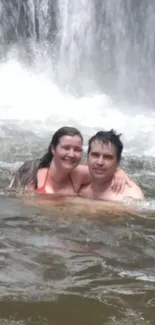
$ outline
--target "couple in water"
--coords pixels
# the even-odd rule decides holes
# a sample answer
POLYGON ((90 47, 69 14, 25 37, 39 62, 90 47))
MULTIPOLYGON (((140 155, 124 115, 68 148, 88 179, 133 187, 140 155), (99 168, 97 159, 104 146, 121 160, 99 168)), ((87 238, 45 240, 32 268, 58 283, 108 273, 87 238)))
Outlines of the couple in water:
POLYGON ((92 199, 112 201, 119 201, 125 198, 145 199, 142 190, 133 182, 129 179, 127 175, 119 166, 123 149, 123 145, 120 139, 120 135, 116 134, 115 130, 97 132, 94 136, 89 139, 87 155, 87 166, 80 164, 82 156, 83 137, 77 129, 72 127, 62 127, 54 133, 51 143, 49 145, 47 153, 42 158, 32 162, 27 162, 21 166, 10 183, 10 188, 19 187, 23 187, 27 190, 36 192, 42 194, 58 194, 66 196, 78 196, 92 199))

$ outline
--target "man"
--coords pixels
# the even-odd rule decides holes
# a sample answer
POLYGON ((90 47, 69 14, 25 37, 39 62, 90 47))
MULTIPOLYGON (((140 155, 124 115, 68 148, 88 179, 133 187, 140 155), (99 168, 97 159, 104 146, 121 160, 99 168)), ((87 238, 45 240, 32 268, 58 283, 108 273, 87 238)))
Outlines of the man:
POLYGON ((125 198, 144 199, 143 191, 133 182, 129 185, 125 185, 123 192, 116 193, 112 190, 111 186, 113 179, 115 173, 119 166, 120 161, 123 148, 123 145, 120 139, 120 135, 117 135, 113 129, 109 131, 100 131, 90 138, 88 145, 88 166, 89 170, 92 180, 89 185, 82 186, 80 190, 79 195, 85 197, 95 199, 118 201, 125 198))

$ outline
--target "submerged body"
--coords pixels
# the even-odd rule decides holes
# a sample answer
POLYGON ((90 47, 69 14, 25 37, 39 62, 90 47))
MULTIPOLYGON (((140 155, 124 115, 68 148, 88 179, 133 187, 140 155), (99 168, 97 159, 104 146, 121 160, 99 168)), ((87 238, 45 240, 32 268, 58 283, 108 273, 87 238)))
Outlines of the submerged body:
POLYGON ((32 194, 22 196, 22 200, 26 203, 24 204, 32 206, 39 208, 39 211, 42 211, 44 215, 47 215, 53 218, 62 218, 75 220, 77 218, 95 219, 93 220, 99 219, 101 220, 106 218, 136 216, 140 213, 140 209, 136 205, 132 204, 128 205, 124 203, 108 201, 97 200, 93 200, 88 198, 82 198, 75 196, 71 197, 62 195, 50 194, 40 195, 36 193, 35 195, 30 195, 32 194))

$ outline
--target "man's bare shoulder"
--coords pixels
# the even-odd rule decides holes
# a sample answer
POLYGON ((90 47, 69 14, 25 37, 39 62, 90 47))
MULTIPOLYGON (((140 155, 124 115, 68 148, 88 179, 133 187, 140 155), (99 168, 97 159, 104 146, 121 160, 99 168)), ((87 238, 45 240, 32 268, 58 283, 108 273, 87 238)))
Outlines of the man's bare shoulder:
POLYGON ((131 182, 130 184, 130 188, 128 185, 126 185, 122 195, 123 198, 128 197, 136 199, 144 200, 145 198, 143 192, 139 186, 134 182, 131 182))

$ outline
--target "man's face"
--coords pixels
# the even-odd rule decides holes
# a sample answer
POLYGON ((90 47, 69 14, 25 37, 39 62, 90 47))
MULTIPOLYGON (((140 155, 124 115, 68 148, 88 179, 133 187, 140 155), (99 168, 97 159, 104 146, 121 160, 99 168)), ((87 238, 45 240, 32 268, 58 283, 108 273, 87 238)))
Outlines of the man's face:
POLYGON ((92 142, 91 147, 91 149, 88 155, 88 165, 90 173, 93 179, 99 180, 101 182, 106 182, 112 180, 113 177, 119 164, 117 160, 116 150, 117 150, 115 146, 111 143, 103 143, 96 140, 97 141, 92 142))

